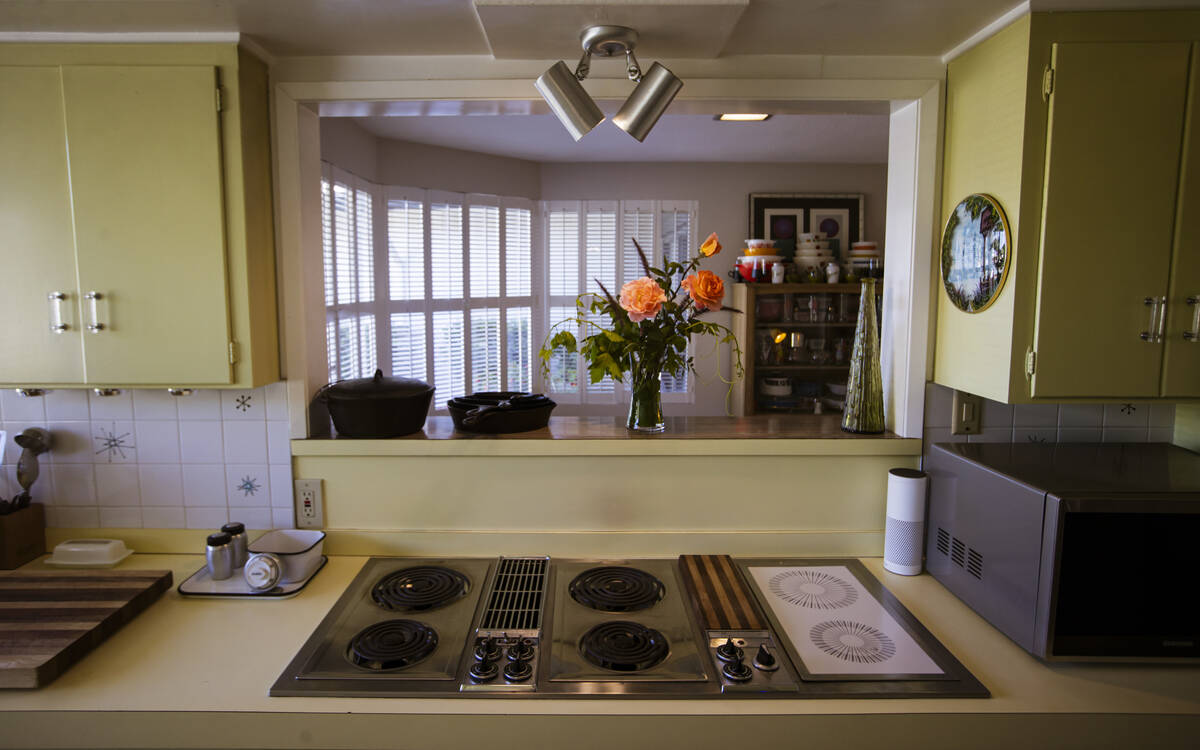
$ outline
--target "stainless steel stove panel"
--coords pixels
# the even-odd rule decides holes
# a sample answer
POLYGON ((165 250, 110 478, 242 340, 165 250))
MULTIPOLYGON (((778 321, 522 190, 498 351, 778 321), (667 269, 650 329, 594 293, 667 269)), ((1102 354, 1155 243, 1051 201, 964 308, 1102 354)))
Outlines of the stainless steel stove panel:
MULTIPOLYGON (((615 561, 557 561, 553 568, 552 590, 554 594, 548 679, 551 683, 598 683, 595 692, 608 692, 603 683, 620 683, 624 685, 639 683, 711 683, 711 691, 716 691, 715 682, 706 666, 706 657, 697 645, 697 633, 691 619, 685 591, 674 560, 639 559, 615 561), (610 670, 594 665, 581 654, 580 643, 582 638, 593 626, 612 621, 630 621, 660 631, 670 645, 667 657, 655 666, 636 672, 610 670), (607 612, 595 610, 574 600, 568 589, 575 577, 590 569, 603 566, 626 566, 650 573, 665 585, 662 600, 648 608, 629 612, 607 612)), ((588 688, 577 688, 587 693, 588 688)))

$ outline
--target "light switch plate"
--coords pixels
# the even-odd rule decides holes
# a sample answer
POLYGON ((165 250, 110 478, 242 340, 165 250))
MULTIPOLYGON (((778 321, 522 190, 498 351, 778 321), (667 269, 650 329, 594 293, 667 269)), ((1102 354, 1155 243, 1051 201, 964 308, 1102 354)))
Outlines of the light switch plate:
POLYGON ((297 528, 319 528, 324 526, 323 510, 322 479, 294 479, 295 519, 297 528))
POLYGON ((955 390, 953 393, 951 434, 956 435, 971 435, 980 433, 981 423, 982 399, 977 396, 955 390))

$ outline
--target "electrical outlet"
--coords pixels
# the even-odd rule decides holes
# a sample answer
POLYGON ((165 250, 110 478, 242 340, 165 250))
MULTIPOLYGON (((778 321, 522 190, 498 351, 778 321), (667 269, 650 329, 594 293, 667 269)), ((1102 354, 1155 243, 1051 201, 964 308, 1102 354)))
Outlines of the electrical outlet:
POLYGON ((322 480, 318 479, 294 479, 295 510, 296 524, 298 528, 318 528, 324 525, 323 509, 322 480))
POLYGON ((951 434, 956 435, 968 435, 979 434, 981 429, 981 420, 982 402, 981 397, 955 390, 953 393, 951 434))

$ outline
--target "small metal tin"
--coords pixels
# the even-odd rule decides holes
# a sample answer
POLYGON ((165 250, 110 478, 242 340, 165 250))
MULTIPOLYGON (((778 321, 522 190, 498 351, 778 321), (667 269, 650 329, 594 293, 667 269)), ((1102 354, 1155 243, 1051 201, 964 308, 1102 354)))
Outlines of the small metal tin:
POLYGON ((221 531, 230 535, 233 554, 232 565, 234 569, 242 568, 246 564, 248 557, 248 540, 244 524, 239 522, 231 522, 221 526, 221 531))
POLYGON ((243 569, 243 577, 253 591, 269 591, 279 584, 282 574, 283 567, 278 557, 271 553, 254 553, 248 559, 243 569))

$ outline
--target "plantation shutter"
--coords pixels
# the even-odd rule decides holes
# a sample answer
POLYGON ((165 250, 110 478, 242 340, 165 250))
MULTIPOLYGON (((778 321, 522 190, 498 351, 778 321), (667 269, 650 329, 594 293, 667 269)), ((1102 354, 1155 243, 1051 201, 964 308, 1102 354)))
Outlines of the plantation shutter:
MULTIPOLYGON (((698 243, 694 235, 695 204, 691 202, 672 202, 662 201, 660 205, 659 256, 663 262, 670 261, 686 265, 693 253, 697 251, 698 243)), ((662 393, 667 394, 688 394, 690 373, 685 370, 682 374, 675 376, 664 373, 662 377, 662 393)), ((691 355, 693 347, 690 341, 686 352, 691 355)))

